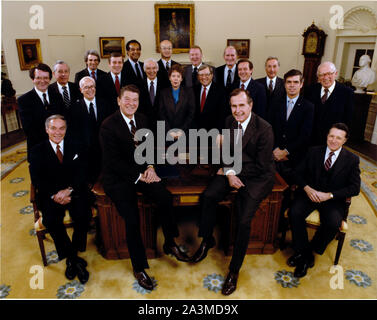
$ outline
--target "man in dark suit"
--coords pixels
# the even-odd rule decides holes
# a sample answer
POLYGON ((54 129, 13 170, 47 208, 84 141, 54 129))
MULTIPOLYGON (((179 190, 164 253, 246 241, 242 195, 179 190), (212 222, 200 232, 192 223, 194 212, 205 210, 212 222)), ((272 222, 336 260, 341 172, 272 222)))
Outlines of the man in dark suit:
POLYGON ((233 83, 239 81, 237 66, 237 58, 238 60, 237 50, 232 46, 227 46, 224 51, 224 59, 226 64, 216 68, 215 72, 216 82, 219 87, 226 91, 227 98, 232 90, 233 83))
POLYGON ((177 64, 177 62, 173 61, 171 58, 172 54, 173 46, 170 40, 164 40, 160 42, 160 48, 161 58, 158 62, 158 73, 157 75, 161 82, 163 88, 171 86, 170 85, 170 80, 169 82, 168 72, 171 67, 175 64, 177 64))
POLYGON ((100 56, 96 50, 87 50, 84 56, 84 60, 86 64, 86 68, 80 71, 75 74, 75 83, 79 86, 79 82, 82 78, 86 76, 90 76, 95 80, 97 81, 101 76, 106 74, 106 72, 97 68, 100 62, 100 56))
MULTIPOLYGON (((202 195, 201 204, 201 219, 199 227, 199 237, 203 238, 199 248, 192 258, 192 262, 198 262, 205 258, 209 249, 214 246, 215 241, 212 235, 216 219, 217 204, 234 188, 238 190, 235 206, 237 210, 238 228, 234 247, 234 251, 227 276, 223 286, 222 292, 225 296, 233 293, 236 288, 238 276, 248 245, 250 235, 251 221, 261 202, 271 191, 274 183, 275 168, 272 155, 273 141, 273 133, 272 128, 268 123, 252 112, 253 102, 247 91, 242 89, 235 89, 230 96, 232 115, 227 118, 225 128, 230 130, 230 151, 242 159, 242 167, 239 173, 224 166, 218 172, 202 195), (241 155, 236 152, 237 145, 242 151, 241 155), (236 140, 236 144, 232 141, 236 140)), ((229 148, 224 141, 223 148, 229 148)))
POLYGON ((148 128, 147 119, 141 114, 136 113, 139 103, 139 89, 133 84, 122 88, 118 101, 120 109, 104 121, 100 130, 100 138, 103 154, 103 185, 106 193, 114 203, 120 215, 125 219, 127 243, 135 277, 140 286, 148 290, 153 290, 153 284, 145 269, 149 267, 141 235, 137 199, 137 192, 142 192, 157 205, 165 238, 163 249, 166 254, 171 254, 181 261, 189 262, 189 257, 179 249, 174 239, 179 233, 174 217, 172 203, 172 197, 169 191, 164 187, 156 173, 152 163, 138 164, 135 160, 135 153, 137 142, 134 137, 137 130, 143 128, 148 128))
POLYGON ((274 148, 273 153, 277 170, 282 177, 290 184, 292 184, 292 179, 291 174, 293 170, 305 156, 311 137, 314 114, 314 108, 313 104, 306 100, 300 95, 300 91, 303 85, 303 75, 299 70, 291 69, 284 76, 285 87, 287 94, 275 107, 274 118, 272 122, 274 133, 274 148))
POLYGON ((203 58, 202 50, 200 47, 195 45, 195 46, 191 47, 189 51, 189 58, 191 62, 191 65, 186 66, 184 72, 183 79, 184 77, 183 85, 186 87, 192 87, 200 84, 197 75, 198 70, 202 64, 202 56, 203 58))
POLYGON ((205 129, 208 131, 214 128, 219 129, 223 128, 225 119, 226 98, 223 89, 213 82, 213 67, 203 64, 198 71, 198 78, 200 82, 200 85, 194 87, 194 91, 196 103, 196 107, 194 121, 197 129, 205 129))
POLYGON ((240 59, 237 64, 238 73, 240 80, 233 83, 233 89, 239 88, 247 90, 253 100, 253 112, 264 119, 267 119, 266 105, 267 101, 266 98, 266 94, 263 85, 256 81, 252 79, 253 66, 252 62, 246 59, 240 59))
POLYGON ((283 79, 277 76, 280 67, 280 63, 277 57, 268 57, 265 63, 265 69, 267 77, 261 78, 255 80, 260 83, 264 86, 266 94, 267 100, 266 108, 267 116, 267 120, 271 125, 274 117, 273 113, 277 106, 280 102, 286 95, 284 81, 283 79))
POLYGON ((122 77, 127 78, 127 83, 134 84, 140 86, 142 82, 145 77, 143 70, 143 62, 139 61, 141 53, 141 44, 136 40, 129 40, 126 45, 126 50, 128 58, 123 64, 122 73, 122 77))
POLYGON ((313 251, 322 255, 328 245, 333 239, 341 226, 344 215, 346 198, 358 195, 360 191, 360 179, 359 158, 355 155, 342 147, 348 138, 348 127, 342 123, 338 123, 331 126, 327 138, 327 146, 319 146, 310 148, 304 160, 295 171, 295 179, 299 188, 289 213, 289 217, 292 233, 293 247, 296 253, 287 260, 288 266, 295 267, 294 277, 302 277, 306 275, 308 268, 314 267, 314 260, 313 251), (321 225, 309 244, 305 220, 308 215, 316 209, 320 212, 321 225))
POLYGON ((312 145, 325 144, 328 131, 332 124, 340 122, 344 123, 349 127, 352 119, 354 106, 354 94, 352 89, 341 84, 335 80, 338 74, 336 67, 332 62, 322 62, 317 69, 317 75, 319 82, 306 89, 305 90, 305 97, 315 105, 315 114, 313 130, 312 145))
POLYGON ((45 140, 47 137, 45 129, 45 121, 48 116, 55 114, 64 114, 65 112, 61 100, 56 97, 49 86, 52 75, 52 71, 48 65, 41 63, 31 69, 30 70, 29 75, 33 82, 34 88, 28 92, 19 97, 17 101, 18 103, 22 126, 27 138, 28 161, 30 160, 29 155, 32 147, 37 144, 45 140))
POLYGON ((82 97, 82 95, 79 89, 78 84, 69 82, 70 70, 69 66, 62 60, 58 60, 55 64, 53 68, 53 74, 56 80, 57 81, 49 85, 49 87, 57 98, 61 100, 61 104, 65 106, 67 112, 70 108, 75 102, 82 97))
POLYGON ((110 71, 101 77, 97 82, 96 88, 97 90, 97 96, 107 101, 108 105, 111 106, 112 110, 115 111, 118 109, 117 99, 119 95, 121 88, 126 85, 130 83, 128 79, 122 75, 123 59, 121 53, 117 52, 112 52, 109 58, 109 63, 110 71))
POLYGON ((80 89, 83 95, 72 107, 70 111, 69 124, 71 134, 78 139, 80 139, 87 149, 88 156, 90 160, 88 164, 88 181, 92 186, 98 180, 102 166, 102 155, 99 140, 99 129, 104 119, 105 119, 114 112, 113 106, 110 106, 105 100, 100 97, 96 97, 96 83, 93 78, 88 76, 80 79, 80 89))
POLYGON ((66 123, 62 115, 53 115, 46 119, 46 131, 49 138, 32 148, 30 158, 30 171, 31 179, 36 191, 38 205, 43 214, 42 222, 49 232, 53 239, 60 260, 67 258, 65 276, 72 281, 77 275, 81 283, 86 283, 90 277, 86 267, 88 263, 77 255, 78 251, 82 252, 86 250, 87 233, 91 216, 91 212, 88 200, 88 188, 86 174, 87 159, 82 147, 73 140, 65 139, 66 123), (70 240, 63 222, 67 208, 74 223, 74 232, 70 240))

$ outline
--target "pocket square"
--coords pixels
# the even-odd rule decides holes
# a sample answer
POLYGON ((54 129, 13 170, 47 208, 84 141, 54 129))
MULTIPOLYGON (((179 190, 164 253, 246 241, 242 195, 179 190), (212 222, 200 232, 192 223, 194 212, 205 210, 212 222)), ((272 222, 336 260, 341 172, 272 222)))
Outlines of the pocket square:
POLYGON ((74 158, 72 159, 74 160, 78 158, 78 154, 75 154, 74 158))

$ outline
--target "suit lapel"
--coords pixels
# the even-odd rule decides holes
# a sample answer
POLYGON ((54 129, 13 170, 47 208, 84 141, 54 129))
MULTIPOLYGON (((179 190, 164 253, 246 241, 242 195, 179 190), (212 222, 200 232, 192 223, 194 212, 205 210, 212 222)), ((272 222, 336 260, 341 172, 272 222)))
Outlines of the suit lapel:
POLYGON ((338 157, 333 165, 330 170, 331 170, 331 175, 333 179, 341 172, 344 167, 344 165, 346 162, 346 152, 344 148, 341 150, 338 157))
POLYGON ((245 132, 242 138, 242 148, 243 150, 246 146, 246 145, 251 138, 252 137, 252 133, 255 132, 255 127, 256 125, 255 120, 255 116, 252 112, 250 120, 248 124, 245 132))
MULTIPOLYGON (((295 104, 288 120, 288 122, 294 122, 294 120, 299 112, 302 104, 302 101, 303 99, 301 95, 296 102, 295 104)), ((285 110, 287 109, 286 107, 285 110)))

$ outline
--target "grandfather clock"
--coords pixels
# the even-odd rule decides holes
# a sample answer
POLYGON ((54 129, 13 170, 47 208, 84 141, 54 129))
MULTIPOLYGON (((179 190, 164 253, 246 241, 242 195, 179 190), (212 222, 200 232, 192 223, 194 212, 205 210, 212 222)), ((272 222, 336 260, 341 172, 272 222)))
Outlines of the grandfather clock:
POLYGON ((324 31, 320 29, 315 25, 313 20, 312 25, 305 30, 302 36, 304 37, 303 48, 302 54, 304 55, 305 59, 303 74, 305 82, 304 83, 306 87, 311 84, 317 82, 317 75, 316 77, 317 68, 319 65, 324 52, 325 40, 327 36, 324 31))

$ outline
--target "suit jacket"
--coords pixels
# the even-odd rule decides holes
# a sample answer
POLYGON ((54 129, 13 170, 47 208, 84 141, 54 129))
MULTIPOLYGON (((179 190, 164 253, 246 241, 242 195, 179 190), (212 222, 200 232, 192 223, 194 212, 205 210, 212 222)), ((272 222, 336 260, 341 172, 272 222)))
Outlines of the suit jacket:
POLYGON ((305 98, 312 102, 315 107, 315 114, 313 130, 312 144, 325 144, 326 140, 327 134, 332 124, 342 122, 346 124, 350 127, 352 119, 354 106, 354 94, 351 88, 349 88, 340 83, 336 82, 335 88, 324 104, 321 103, 321 84, 318 83, 305 90, 305 98))
MULTIPOLYGON (((259 116, 266 120, 267 118, 267 113, 266 108, 267 100, 265 90, 263 86, 258 82, 257 82, 251 78, 249 83, 246 89, 249 93, 253 100, 253 112, 259 116)), ((238 81, 234 82, 232 90, 233 90, 240 87, 240 80, 236 80, 238 81)))
MULTIPOLYGON (((242 138, 242 169, 238 176, 243 182, 251 198, 258 200, 262 200, 271 192, 275 179, 275 168, 272 151, 273 151, 273 131, 271 125, 252 112, 251 118, 242 138)), ((237 122, 232 115, 226 119, 225 128, 231 129, 230 140, 230 146, 231 150, 234 150, 234 133, 237 128, 237 122)), ((227 146, 223 144, 223 149, 227 146)))
MULTIPOLYGON (((138 178, 140 174, 146 170, 148 164, 140 165, 135 162, 134 156, 135 146, 131 133, 127 124, 122 116, 121 112, 118 110, 103 122, 100 129, 100 140, 103 156, 103 174, 102 178, 105 191, 107 187, 123 189, 127 185, 133 185, 138 178)), ((148 128, 148 124, 147 119, 144 115, 135 113, 136 129, 148 128)))
POLYGON ((34 88, 33 89, 19 97, 17 101, 19 107, 20 117, 23 129, 26 135, 27 139, 28 161, 29 159, 29 154, 32 147, 48 138, 45 129, 45 120, 50 116, 54 114, 59 114, 66 115, 65 109, 61 103, 61 100, 57 99, 56 95, 53 93, 51 88, 48 88, 49 104, 47 108, 46 108, 34 88))
MULTIPOLYGON (((128 59, 124 62, 123 67, 121 73, 122 74, 122 78, 129 84, 134 84, 138 86, 139 88, 142 84, 142 82, 138 80, 137 76, 129 60, 128 59)), ((140 66, 143 78, 143 81, 146 77, 146 75, 143 69, 143 62, 139 61, 138 60, 139 66, 140 66)))
POLYGON ((159 119, 165 121, 165 125, 166 131, 175 128, 179 128, 187 133, 191 127, 193 123, 195 111, 195 97, 192 88, 181 87, 180 88, 179 99, 177 105, 175 105, 171 87, 169 88, 164 88, 161 92, 159 103, 159 119))
MULTIPOLYGON (((108 72, 99 79, 98 79, 96 87, 97 87, 96 95, 107 102, 107 103, 112 110, 115 111, 119 108, 117 100, 118 96, 113 79, 110 72, 108 72)), ((121 88, 131 83, 126 77, 121 76, 120 87, 121 88)))
POLYGON ((194 122, 197 129, 203 128, 208 131, 213 128, 220 129, 224 127, 225 115, 226 111, 226 100, 224 90, 217 85, 217 83, 212 82, 209 90, 207 93, 204 106, 202 112, 200 104, 201 94, 201 85, 194 87, 194 90, 196 105, 194 122))
MULTIPOLYGON (((75 74, 75 81, 74 81, 78 86, 79 84, 79 82, 83 77, 88 76, 92 76, 89 73, 87 68, 84 69, 80 71, 75 74)), ((102 76, 106 74, 106 72, 100 69, 97 69, 97 77, 96 82, 102 76)))
POLYGON ((68 82, 68 84, 70 95, 70 104, 67 108, 64 103, 63 96, 59 91, 57 82, 53 82, 55 83, 50 84, 49 88, 51 88, 51 90, 56 98, 57 99, 61 100, 61 104, 67 109, 69 109, 76 101, 82 97, 82 95, 78 86, 76 83, 68 82))
POLYGON ((359 157, 344 148, 340 152, 339 156, 328 172, 324 168, 326 146, 317 146, 309 149, 304 160, 295 170, 295 178, 296 182, 301 189, 307 185, 319 191, 326 192, 331 192, 334 196, 333 200, 341 200, 343 203, 346 198, 358 195, 360 191, 360 180, 359 157))
POLYGON ((261 78, 255 80, 263 85, 265 89, 267 101, 266 103, 267 121, 272 124, 272 123, 274 116, 274 112, 277 111, 278 106, 280 103, 281 99, 282 99, 286 96, 286 92, 284 84, 284 79, 277 77, 274 89, 271 94, 267 84, 266 77, 261 78))
MULTIPOLYGON (((224 71, 226 67, 225 63, 224 65, 221 66, 216 68, 215 70, 216 80, 217 85, 221 88, 225 90, 226 88, 224 81, 224 71)), ((235 82, 239 81, 238 70, 238 69, 236 66, 234 78, 232 84, 232 86, 235 82)), ((231 89, 228 89, 227 92, 228 96, 231 91, 231 89)))
MULTIPOLYGON (((161 82, 162 88, 165 88, 170 86, 171 84, 168 76, 168 72, 165 67, 164 63, 163 63, 161 58, 158 62, 159 69, 157 75, 158 78, 161 82)), ((171 63, 170 67, 178 63, 172 60, 171 59, 171 63)))
POLYGON ((288 120, 286 120, 287 112, 287 106, 286 97, 284 97, 276 107, 276 111, 274 114, 274 118, 272 123, 275 137, 274 149, 278 147, 283 150, 287 149, 289 153, 288 158, 291 162, 291 167, 296 166, 304 157, 310 142, 314 116, 314 105, 310 102, 304 99, 303 96, 299 96, 288 120))
POLYGON ((48 199, 59 191, 71 187, 74 189, 72 196, 87 192, 87 173, 86 169, 88 160, 86 154, 82 145, 72 140, 64 138, 64 149, 63 162, 60 163, 48 139, 38 144, 32 148, 30 156, 30 174, 32 182, 38 191, 38 200, 43 198, 48 199))
MULTIPOLYGON (((197 77, 194 82, 193 84, 192 77, 193 70, 191 64, 185 67, 184 72, 183 80, 182 85, 186 87, 193 87, 201 84, 198 79, 197 77)), ((213 83, 214 82, 216 82, 216 75, 214 71, 213 83)), ((214 69, 215 69, 212 65, 211 67, 214 69)), ((204 62, 203 63, 204 65, 204 62)))

